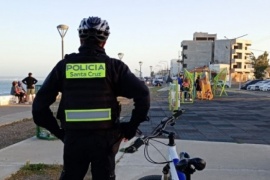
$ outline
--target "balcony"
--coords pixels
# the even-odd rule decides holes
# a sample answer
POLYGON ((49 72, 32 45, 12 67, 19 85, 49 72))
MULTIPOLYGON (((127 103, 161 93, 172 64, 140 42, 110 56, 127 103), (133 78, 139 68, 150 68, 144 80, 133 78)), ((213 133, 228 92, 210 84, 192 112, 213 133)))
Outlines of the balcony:
POLYGON ((253 64, 253 61, 251 60, 245 60, 244 63, 247 64, 253 64))
POLYGON ((234 67, 233 72, 239 73, 242 72, 249 73, 253 73, 254 71, 254 69, 252 68, 243 69, 241 68, 235 68, 234 67))

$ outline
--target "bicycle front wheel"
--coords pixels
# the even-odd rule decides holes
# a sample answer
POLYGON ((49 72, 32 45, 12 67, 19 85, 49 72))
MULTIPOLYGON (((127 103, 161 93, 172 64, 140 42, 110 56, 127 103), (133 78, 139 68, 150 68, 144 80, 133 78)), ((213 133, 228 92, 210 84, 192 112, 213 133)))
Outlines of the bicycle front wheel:
POLYGON ((137 180, 161 180, 162 176, 160 175, 148 175, 150 176, 146 176, 139 179, 137 180))

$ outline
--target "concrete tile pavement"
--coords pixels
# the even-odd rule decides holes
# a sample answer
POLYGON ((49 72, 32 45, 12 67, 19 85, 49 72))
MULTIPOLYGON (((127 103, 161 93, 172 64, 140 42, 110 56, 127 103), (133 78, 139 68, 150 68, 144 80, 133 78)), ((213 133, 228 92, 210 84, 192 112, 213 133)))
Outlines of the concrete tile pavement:
MULTIPOLYGON (((217 142, 194 141, 180 140, 176 140, 177 150, 187 152, 193 157, 200 157, 206 160, 207 164, 205 171, 196 172, 192 177, 195 180, 213 180, 220 179, 224 180, 228 179, 233 180, 268 180, 270 175, 270 168, 269 164, 270 160, 270 147, 267 145, 241 144, 217 142)), ((62 154, 63 145, 61 141, 57 140, 51 141, 41 140, 34 137, 1 150, 0 151, 0 179, 3 180, 11 174, 15 172, 28 161, 31 163, 62 164, 62 154)), ((164 165, 154 165, 146 161, 143 154, 143 146, 138 151, 133 154, 125 154, 121 152, 118 153, 116 158, 117 162, 116 168, 117 180, 134 180, 147 175, 157 174, 161 174, 164 165)), ((154 148, 150 148, 149 154, 156 161, 165 161, 162 157, 154 148)), ((153 142, 153 143, 166 157, 166 146, 153 142)), ((120 148, 129 146, 129 142, 123 142, 120 148)), ((166 139, 157 139, 165 143, 166 143, 166 139)))
MULTIPOLYGON (((181 120, 173 127, 169 129, 175 131, 181 140, 177 140, 177 150, 189 152, 192 157, 200 157, 206 160, 207 165, 205 170, 194 175, 193 179, 225 179, 250 180, 248 179, 268 180, 270 176, 270 148, 267 140, 267 136, 269 132, 269 115, 267 114, 269 109, 264 106, 269 103, 268 94, 260 95, 253 95, 247 92, 242 93, 232 89, 228 97, 221 97, 209 102, 205 101, 197 101, 193 104, 182 104, 183 108, 187 109, 181 120), (246 115, 241 110, 241 106, 244 106, 243 111, 251 113, 246 115), (255 102, 260 107, 254 106, 255 102), (255 134, 250 135, 251 131, 255 134), (247 117, 242 119, 238 117, 247 117), (246 103, 242 103, 245 99, 246 103), (236 114, 240 111, 240 115, 236 114), (260 132, 258 136, 255 135, 260 132), (210 111, 211 108, 215 108, 210 111)), ((53 141, 41 140, 34 137, 0 150, 0 179, 3 179, 16 171, 29 160, 32 163, 46 163, 50 164, 57 163, 62 163, 62 153, 63 145, 61 141, 57 140, 53 141)), ((120 152, 117 155, 117 162, 116 171, 118 180, 135 179, 150 174, 161 174, 161 170, 162 166, 150 164, 143 156, 143 146, 139 151, 134 154, 124 154, 120 152)), ((150 113, 151 121, 141 124, 140 129, 147 134, 164 116, 169 115, 167 100, 167 92, 163 91, 157 100, 152 102, 150 113)), ((0 123, 2 119, 15 119, 18 115, 11 110, 9 115, 8 110, 3 116, 1 107, 0 123)), ((162 160, 157 152, 151 149, 150 153, 155 161, 162 160)), ((163 145, 157 145, 161 152, 166 153, 166 147, 163 145)), ((130 142, 121 143, 121 147, 127 147, 130 142)), ((26 112, 24 116, 30 117, 26 112)), ((25 109, 25 112, 30 111, 30 109, 25 109)), ((165 141, 163 138, 159 140, 165 141)))
MULTIPOLYGON (((176 145, 179 152, 188 152, 191 157, 202 157, 206 162, 206 168, 202 171, 195 172, 192 176, 192 180, 255 180, 268 180, 270 175, 270 169, 269 165, 270 159, 270 147, 267 145, 241 144, 218 142, 192 141, 186 140, 176 140, 176 145)), ((144 147, 141 147, 138 152, 131 154, 125 154, 117 165, 116 169, 117 179, 120 180, 136 180, 147 175, 161 175, 164 165, 150 164, 144 157, 144 147)), ((150 147, 149 153, 152 159, 156 161, 164 161, 163 157, 159 153, 156 149, 150 147)), ((164 145, 152 142, 166 158, 167 149, 164 145)), ((167 140, 161 139, 157 139, 165 143, 167 142, 167 140)))

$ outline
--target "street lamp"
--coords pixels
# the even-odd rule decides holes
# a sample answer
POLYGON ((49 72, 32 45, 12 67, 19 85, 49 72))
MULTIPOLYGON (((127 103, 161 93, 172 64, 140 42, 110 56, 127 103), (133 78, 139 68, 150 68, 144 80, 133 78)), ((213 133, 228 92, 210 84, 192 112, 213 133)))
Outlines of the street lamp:
POLYGON ((118 53, 118 56, 121 61, 124 55, 124 53, 118 53))
POLYGON ((230 51, 229 56, 230 54, 229 63, 229 85, 231 89, 232 80, 231 76, 232 70, 231 65, 232 67, 232 41, 237 39, 248 35, 249 34, 246 34, 232 39, 230 39, 225 36, 223 37, 229 40, 230 44, 230 51))
POLYGON ((152 68, 154 67, 150 66, 150 77, 152 77, 152 68))
POLYGON ((62 39, 62 59, 64 59, 64 37, 67 32, 67 31, 69 27, 66 25, 60 24, 62 25, 58 25, 57 28, 60 35, 62 39))
POLYGON ((142 61, 139 61, 140 69, 140 79, 142 79, 142 76, 141 67, 143 63, 142 61))

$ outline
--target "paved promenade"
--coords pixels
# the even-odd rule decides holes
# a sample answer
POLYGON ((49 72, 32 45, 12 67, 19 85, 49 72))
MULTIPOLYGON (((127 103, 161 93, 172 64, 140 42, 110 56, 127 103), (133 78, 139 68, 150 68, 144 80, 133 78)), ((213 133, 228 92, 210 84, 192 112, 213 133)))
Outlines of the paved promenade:
MULTIPOLYGON (((232 89, 227 91, 228 96, 217 97, 210 101, 205 100, 201 101, 196 100, 194 103, 181 104, 181 108, 186 110, 174 127, 168 128, 177 134, 177 139, 176 144, 179 151, 186 151, 193 157, 200 157, 206 160, 207 164, 205 171, 195 173, 192 180, 215 180, 220 179, 224 180, 228 179, 233 180, 268 180, 270 176, 270 114, 270 92, 256 92, 240 91, 232 89)), ((62 151, 63 145, 59 140, 53 141, 41 140, 34 137, 0 150, 0 180, 15 172, 28 161, 32 163, 62 164, 62 151)), ((134 180, 146 175, 153 174, 161 174, 163 165, 155 165, 146 161, 143 155, 143 146, 139 151, 133 154, 124 154, 120 152, 117 155, 117 164, 116 168, 117 180, 134 180)), ((151 101, 151 108, 149 114, 151 120, 142 124, 139 128, 147 134, 166 116, 172 114, 168 110, 168 91, 162 88, 156 101, 151 101)), ((17 118, 29 118, 31 106, 23 106, 17 107, 11 106, 9 107, 0 107, 0 124, 13 121, 17 118), (21 109, 21 116, 18 116, 18 109, 21 109)), ((163 161, 162 157, 154 148, 150 148, 150 156, 157 161, 163 161)), ((163 154, 166 154, 166 146, 157 143, 156 146, 163 154)), ((124 142, 120 147, 124 147, 128 146, 130 142, 124 142)), ((123 120, 128 120, 130 116, 125 116, 123 120)), ((165 138, 160 140, 166 142, 165 138)))
POLYGON ((0 106, 0 126, 7 124, 9 124, 16 121, 19 121, 25 118, 31 118, 32 116, 31 109, 32 109, 31 105, 17 104, 13 104, 15 105, 4 106, 0 106))
MULTIPOLYGON (((206 100, 197 100, 193 103, 182 103, 180 107, 186 110, 177 123, 172 129, 177 135, 178 139, 189 140, 221 142, 245 143, 258 144, 270 144, 270 92, 246 91, 233 89, 227 91, 228 96, 219 96, 210 101, 206 100)), ((152 102, 150 111, 151 121, 144 123, 141 129, 145 132, 149 132, 164 116, 169 115, 167 99, 168 95, 168 91, 164 91, 160 96, 160 100, 152 102)))

